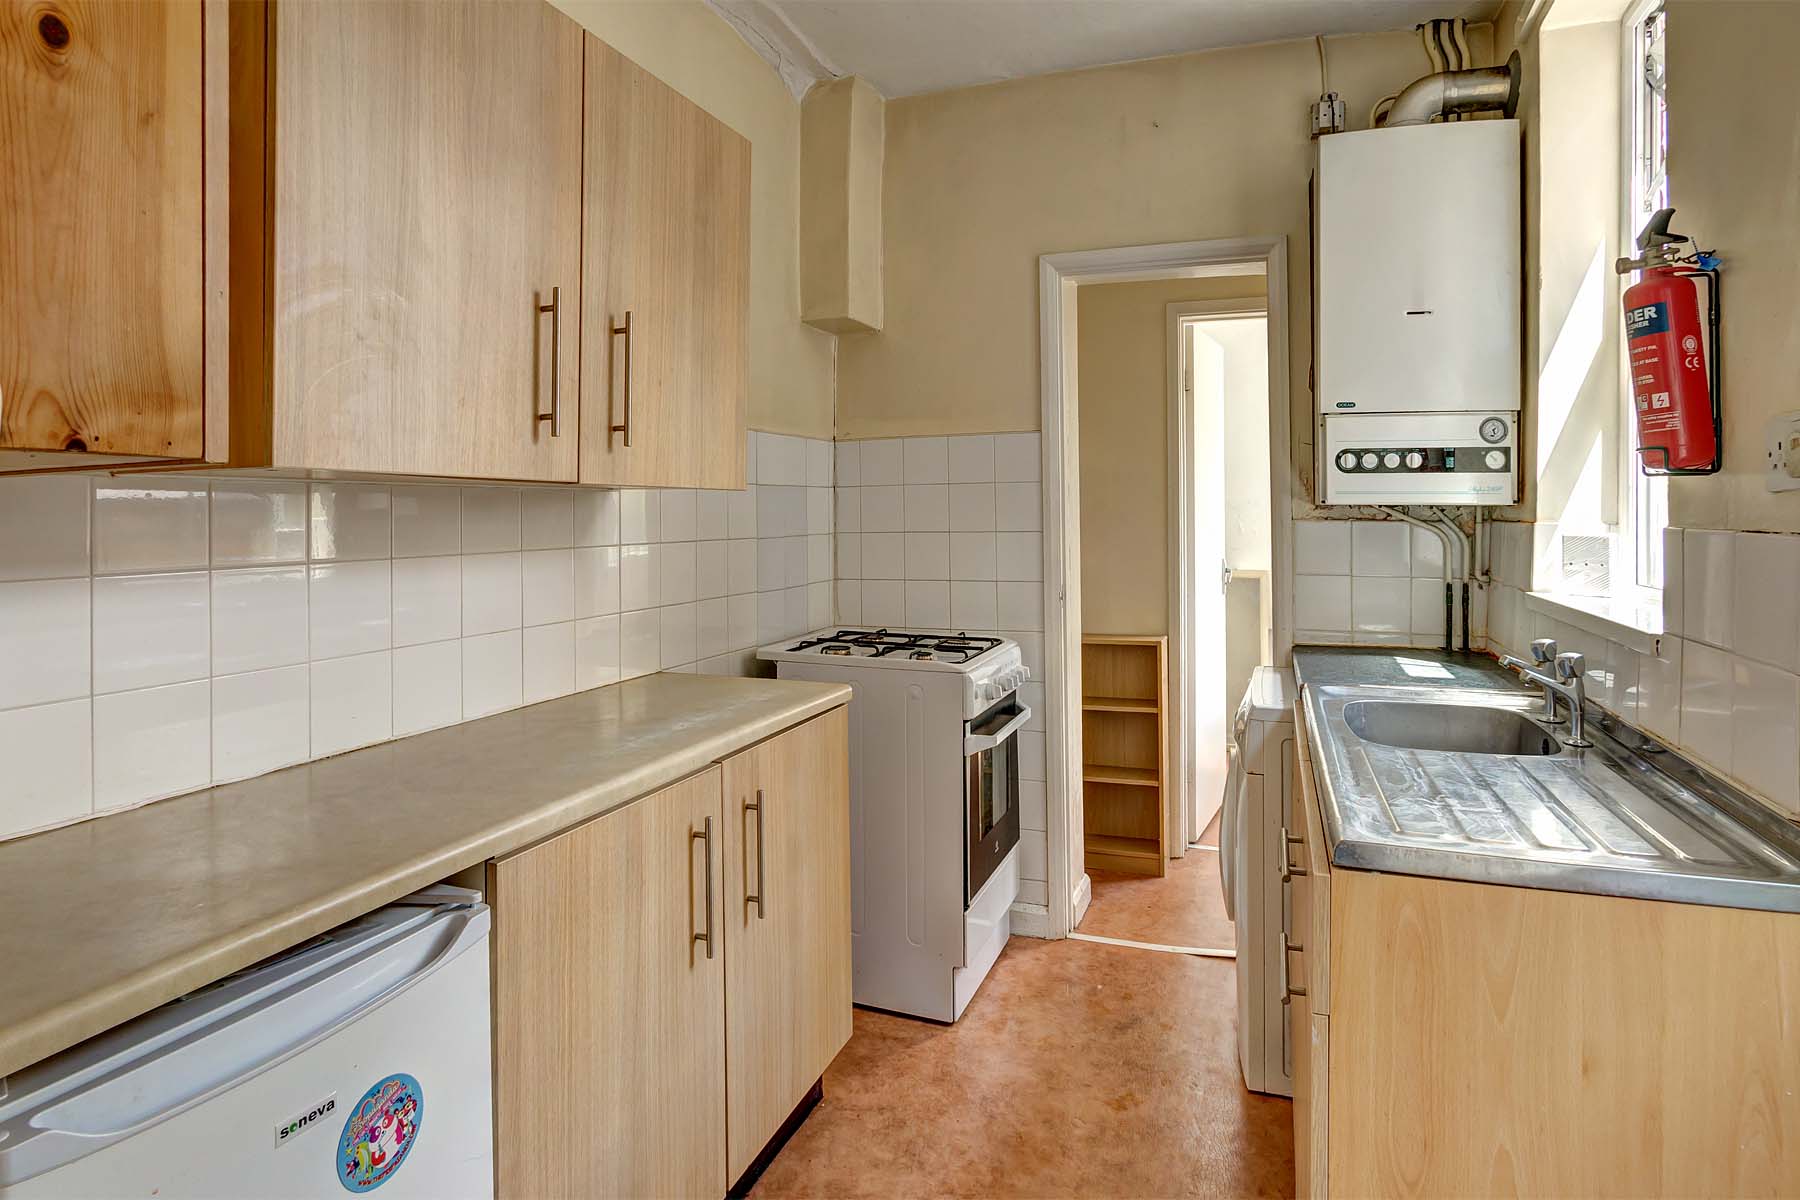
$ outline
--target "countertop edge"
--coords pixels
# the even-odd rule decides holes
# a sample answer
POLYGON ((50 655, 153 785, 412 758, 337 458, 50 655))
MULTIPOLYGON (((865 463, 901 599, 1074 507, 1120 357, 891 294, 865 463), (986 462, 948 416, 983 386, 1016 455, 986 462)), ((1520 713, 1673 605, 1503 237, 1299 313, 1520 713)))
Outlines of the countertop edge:
POLYGON ((603 780, 558 802, 533 808, 483 834, 397 869, 321 895, 317 900, 195 947, 169 959, 0 1030, 0 1079, 317 935, 481 862, 519 850, 701 771, 758 742, 851 702, 849 685, 816 683, 817 694, 810 699, 786 703, 725 733, 702 739, 653 765, 603 780))

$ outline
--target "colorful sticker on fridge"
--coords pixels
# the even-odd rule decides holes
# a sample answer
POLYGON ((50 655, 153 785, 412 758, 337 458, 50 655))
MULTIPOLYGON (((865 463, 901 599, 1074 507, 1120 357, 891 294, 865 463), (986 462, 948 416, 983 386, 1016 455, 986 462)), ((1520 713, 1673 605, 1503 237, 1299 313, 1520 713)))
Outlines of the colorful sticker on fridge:
POLYGON ((349 1114, 339 1141, 337 1172, 340 1183, 348 1192, 364 1193, 380 1186, 397 1172, 410 1153, 422 1126, 424 1111, 422 1089, 415 1078, 407 1074, 391 1074, 368 1089, 349 1114))

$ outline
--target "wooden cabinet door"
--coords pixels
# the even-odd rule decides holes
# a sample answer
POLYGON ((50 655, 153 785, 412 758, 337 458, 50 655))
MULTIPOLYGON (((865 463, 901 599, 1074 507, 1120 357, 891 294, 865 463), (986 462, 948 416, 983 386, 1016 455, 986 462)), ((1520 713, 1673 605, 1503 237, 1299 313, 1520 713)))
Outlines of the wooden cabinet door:
POLYGON ((725 1193, 725 950, 721 915, 721 770, 715 767, 543 843, 489 864, 489 895, 494 910, 493 967, 497 1195, 503 1197, 718 1197, 725 1193), (710 928, 715 939, 710 951, 694 937, 710 928))
POLYGON ((727 1099, 730 1179, 737 1180, 850 1038, 852 1020, 847 710, 840 707, 731 758, 725 765, 724 910, 727 952, 727 1099))
POLYGON ((746 140, 603 42, 588 34, 586 45, 586 105, 583 260, 581 482, 594 484, 742 488, 747 370, 750 148, 746 140))
POLYGON ((428 475, 573 482, 578 462, 582 48, 580 27, 549 4, 479 0, 318 3, 276 2, 270 15, 272 207, 273 465, 428 475), (559 429, 537 418, 560 403, 559 429), (560 319, 540 310, 560 290, 560 319))
POLYGON ((199 0, 143 0, 133 3, 0 1, 0 250, 0 468, 61 466, 61 460, 16 452, 76 451, 97 457, 66 464, 89 467, 100 457, 199 458, 203 449, 205 350, 203 145, 203 8, 199 0))

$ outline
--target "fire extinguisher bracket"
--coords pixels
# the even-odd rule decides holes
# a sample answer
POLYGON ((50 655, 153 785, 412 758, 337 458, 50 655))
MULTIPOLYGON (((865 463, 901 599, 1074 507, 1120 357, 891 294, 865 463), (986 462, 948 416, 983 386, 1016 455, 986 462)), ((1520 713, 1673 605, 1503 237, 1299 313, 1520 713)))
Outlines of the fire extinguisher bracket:
POLYGON ((1720 260, 1710 251, 1683 252, 1693 241, 1668 229, 1674 209, 1657 211, 1636 239, 1640 257, 1616 261, 1618 274, 1645 273, 1624 292, 1623 302, 1640 470, 1647 476, 1687 476, 1717 474, 1722 465, 1720 260))

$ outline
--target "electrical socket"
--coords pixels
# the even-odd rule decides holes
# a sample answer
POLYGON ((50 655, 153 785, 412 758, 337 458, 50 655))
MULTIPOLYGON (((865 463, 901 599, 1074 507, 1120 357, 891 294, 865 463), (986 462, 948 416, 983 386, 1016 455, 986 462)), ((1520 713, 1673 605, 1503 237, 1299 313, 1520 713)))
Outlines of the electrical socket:
POLYGON ((1789 411, 1772 416, 1765 425, 1765 442, 1766 460, 1765 485, 1768 492, 1778 492, 1800 490, 1800 411, 1789 411))

